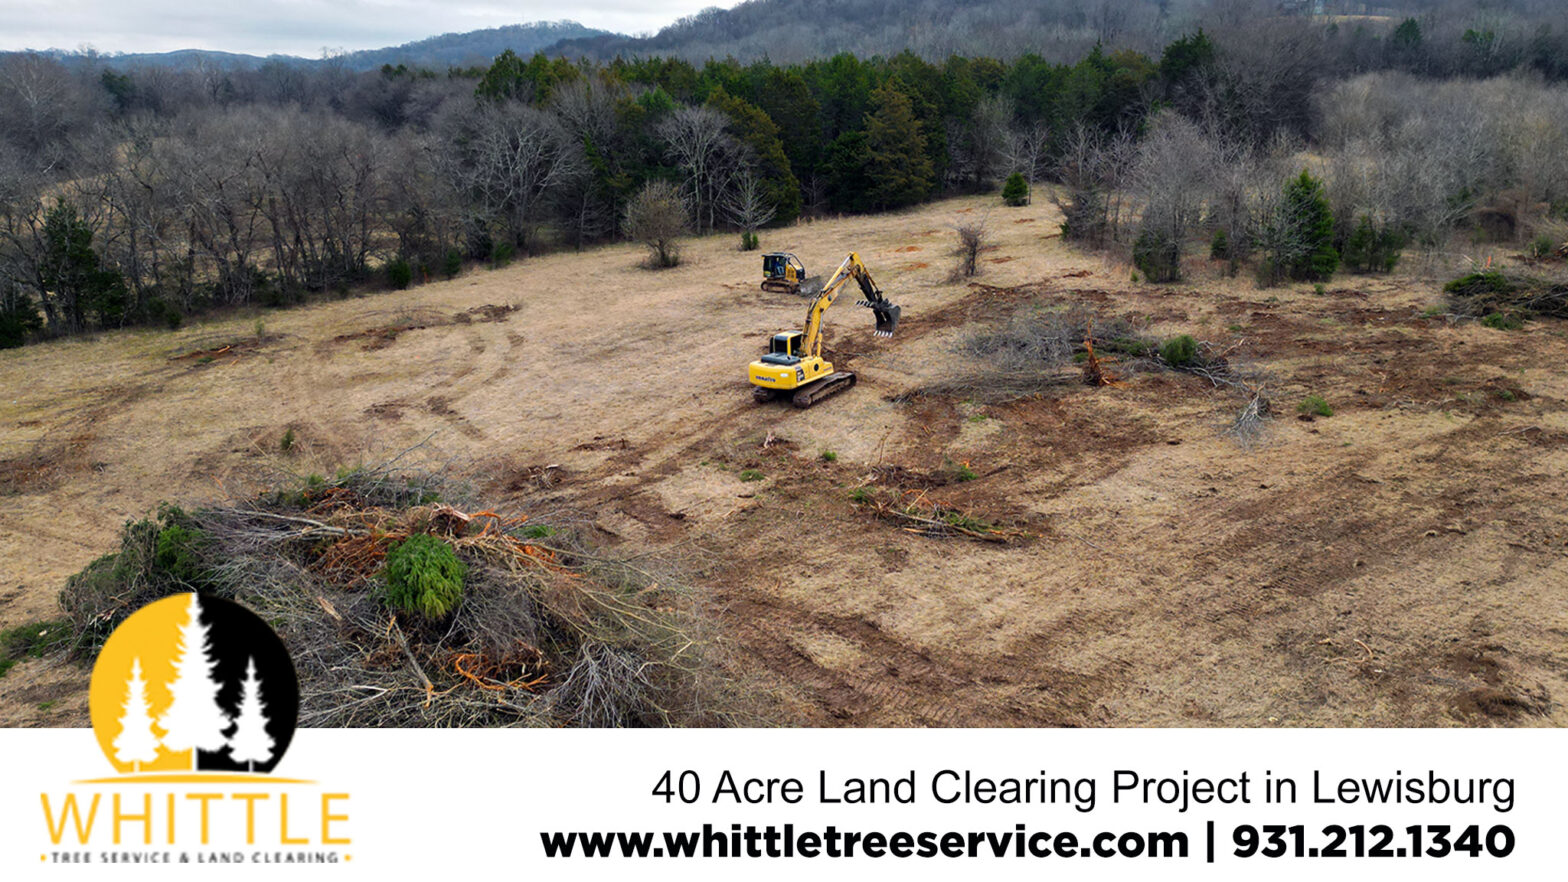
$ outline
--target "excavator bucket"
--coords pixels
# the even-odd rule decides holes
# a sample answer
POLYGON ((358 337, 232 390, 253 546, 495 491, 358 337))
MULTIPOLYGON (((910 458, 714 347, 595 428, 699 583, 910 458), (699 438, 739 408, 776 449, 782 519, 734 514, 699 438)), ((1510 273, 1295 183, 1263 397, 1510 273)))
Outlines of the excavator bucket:
POLYGON ((858 255, 851 253, 846 265, 854 264, 858 269, 855 278, 864 296, 857 304, 872 309, 876 320, 875 335, 883 337, 891 337, 896 329, 902 309, 890 302, 871 278, 869 273, 859 261, 858 255))
POLYGON ((885 306, 873 307, 876 323, 875 335, 885 337, 891 337, 896 329, 901 313, 901 307, 889 304, 885 306))
POLYGON ((869 308, 873 311, 876 320, 875 329, 875 336, 888 337, 893 336, 901 315, 901 307, 893 304, 885 298, 879 296, 874 300, 859 300, 859 305, 869 308))

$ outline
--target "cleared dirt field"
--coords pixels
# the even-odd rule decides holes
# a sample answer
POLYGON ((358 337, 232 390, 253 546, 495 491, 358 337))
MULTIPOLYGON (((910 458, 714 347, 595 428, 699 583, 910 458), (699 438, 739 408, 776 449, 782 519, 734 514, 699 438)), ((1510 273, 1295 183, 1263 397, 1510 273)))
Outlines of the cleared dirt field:
MULTIPOLYGON (((812 725, 1562 725, 1568 719, 1568 327, 1547 320, 1510 333, 1423 315, 1439 294, 1431 280, 1342 277, 1320 296, 1306 286, 1257 291, 1248 279, 1159 286, 1130 284, 1127 270, 1062 246, 1054 208, 988 209, 989 201, 955 199, 911 213, 806 224, 765 235, 764 248, 795 250, 817 274, 856 248, 905 315, 897 338, 878 340, 850 291, 827 316, 829 350, 861 375, 859 386, 808 411, 752 403, 743 369, 770 333, 799 324, 804 300, 757 291, 759 256, 735 251, 731 235, 693 242, 680 269, 650 274, 632 246, 539 258, 397 293, 221 322, 170 332, 129 332, 0 352, 0 626, 49 617, 65 577, 112 548, 119 525, 165 499, 190 504, 260 486, 279 470, 303 472, 380 459, 425 441, 416 456, 470 475, 484 498, 566 506, 590 518, 608 545, 696 561, 695 585, 717 616, 730 665, 756 679, 779 722, 812 725), (1142 371, 1112 387, 1058 386, 1000 405, 916 392, 963 367, 954 345, 966 331, 1023 310, 1080 304, 1236 349, 1274 374, 1275 414, 1261 444, 1246 449, 1222 433, 1240 402, 1194 375, 1142 371), (875 517, 850 494, 866 482, 935 499, 1026 535, 1009 545, 918 535, 875 517), (998 246, 982 255, 983 287, 949 282, 954 219, 988 211, 998 246), (1330 418, 1298 419, 1294 405, 1310 393, 1333 404, 1330 418), (291 428, 298 443, 285 457, 278 441, 291 428), (975 480, 950 480, 964 462, 975 480)), ((0 725, 84 725, 85 669, 28 661, 0 679, 0 725)))

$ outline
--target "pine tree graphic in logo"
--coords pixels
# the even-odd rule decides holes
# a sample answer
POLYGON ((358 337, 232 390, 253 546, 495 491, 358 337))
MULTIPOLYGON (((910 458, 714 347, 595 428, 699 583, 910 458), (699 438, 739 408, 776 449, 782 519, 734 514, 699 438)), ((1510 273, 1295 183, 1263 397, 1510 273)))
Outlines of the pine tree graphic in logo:
POLYGON ((266 763, 272 758, 274 741, 266 732, 267 719, 253 658, 248 663, 246 678, 242 685, 242 697, 234 723, 235 729, 229 741, 230 757, 233 761, 246 763, 248 771, 253 771, 256 763, 266 763))
POLYGON ((94 667, 90 698, 94 731, 107 757, 121 773, 224 772, 268 773, 277 765, 291 741, 297 719, 298 695, 295 672, 282 642, 260 618, 236 603, 189 592, 164 598, 141 608, 118 627, 105 644, 94 667))
POLYGON ((124 713, 120 720, 120 733, 114 740, 115 758, 121 762, 133 764, 133 771, 140 772, 142 764, 156 762, 158 758, 160 741, 153 731, 146 691, 146 684, 142 676, 140 662, 138 658, 133 660, 124 713))

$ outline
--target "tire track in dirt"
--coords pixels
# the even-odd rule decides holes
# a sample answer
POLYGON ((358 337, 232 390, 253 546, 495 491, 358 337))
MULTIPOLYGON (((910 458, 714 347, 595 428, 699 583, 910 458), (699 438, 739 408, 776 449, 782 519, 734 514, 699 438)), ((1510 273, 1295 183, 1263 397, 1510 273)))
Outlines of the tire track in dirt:
POLYGON ((158 380, 112 387, 94 396, 91 401, 65 412, 44 435, 24 446, 24 450, 16 455, 0 460, 0 495, 44 493, 50 491, 64 476, 90 471, 92 467, 91 450, 100 440, 101 424, 136 402, 163 392, 177 370, 167 368, 158 380))
POLYGON ((1041 665, 1040 652, 1026 649, 1004 664, 988 663, 956 653, 912 646, 864 618, 823 613, 791 605, 751 589, 725 606, 724 617, 739 634, 747 655, 820 710, 826 720, 845 725, 908 725, 945 726, 968 725, 1085 725, 1097 687, 1097 679, 1041 665), (799 647, 797 634, 826 633, 853 646, 864 662, 848 669, 823 666, 799 647), (1020 682, 1020 671, 1029 682, 1020 682))

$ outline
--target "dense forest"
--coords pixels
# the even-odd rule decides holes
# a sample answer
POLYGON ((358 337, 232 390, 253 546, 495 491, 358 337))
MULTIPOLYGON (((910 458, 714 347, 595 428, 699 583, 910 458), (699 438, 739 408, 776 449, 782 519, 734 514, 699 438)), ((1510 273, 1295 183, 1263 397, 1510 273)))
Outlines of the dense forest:
POLYGON ((604 35, 567 41, 547 51, 600 58, 659 55, 701 62, 713 56, 794 64, 839 53, 892 55, 907 50, 934 62, 955 54, 1004 58, 1033 54, 1061 64, 1078 60, 1096 45, 1155 55, 1172 40, 1200 28, 1240 47, 1249 36, 1271 41, 1292 28, 1290 20, 1314 19, 1334 28, 1337 61, 1350 67, 1377 63, 1379 38, 1392 23, 1413 17, 1423 26, 1422 64, 1438 72, 1473 67, 1476 54, 1465 33, 1491 34, 1483 51, 1488 63, 1508 67, 1529 52, 1547 52, 1562 58, 1568 36, 1559 0, 1140 0, 746 0, 730 9, 711 8, 644 37, 604 35))
POLYGON ((947 193, 992 191, 1008 178, 1047 185, 1067 216, 1064 234, 1087 247, 1126 247, 1151 278, 1174 278, 1193 243, 1266 281, 1322 276, 1324 237, 1351 269, 1387 270, 1402 246, 1439 243, 1460 229, 1515 240, 1568 215, 1568 47, 1550 25, 1520 36, 1525 17, 1488 29, 1483 15, 1452 39, 1454 21, 1415 17, 1380 22, 1270 13, 1193 29, 1148 52, 1095 41, 1068 62, 1026 52, 1005 56, 840 53, 788 64, 728 59, 695 64, 674 56, 499 55, 486 67, 437 70, 401 65, 359 74, 342 65, 266 64, 251 70, 129 68, 21 53, 0 58, 0 345, 132 324, 169 323, 215 307, 293 304, 315 296, 455 274, 474 261, 497 265, 544 250, 603 242, 622 236, 629 203, 654 182, 679 192, 688 228, 697 232, 787 224, 804 214, 893 210, 947 193))

